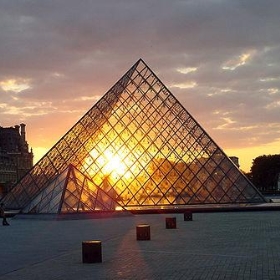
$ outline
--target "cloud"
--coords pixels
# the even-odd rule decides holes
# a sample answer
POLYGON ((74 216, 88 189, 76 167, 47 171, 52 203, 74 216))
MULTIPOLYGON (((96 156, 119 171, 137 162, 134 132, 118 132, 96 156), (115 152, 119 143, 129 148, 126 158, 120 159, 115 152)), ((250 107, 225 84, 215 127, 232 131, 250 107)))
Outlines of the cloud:
POLYGON ((8 79, 6 80, 0 81, 0 87, 5 91, 10 91, 18 93, 22 91, 30 88, 31 87, 29 81, 25 79, 8 79))
POLYGON ((179 73, 186 74, 197 71, 198 68, 196 67, 187 67, 183 68, 178 68, 177 70, 179 73))
POLYGON ((177 84, 171 85, 171 88, 175 87, 176 89, 176 87, 182 89, 195 88, 193 87, 197 86, 197 83, 193 81, 189 82, 188 82, 177 84))
POLYGON ((222 67, 223 70, 234 70, 239 67, 245 65, 251 59, 255 52, 256 51, 250 51, 245 53, 244 53, 235 58, 231 59, 225 63, 222 67))

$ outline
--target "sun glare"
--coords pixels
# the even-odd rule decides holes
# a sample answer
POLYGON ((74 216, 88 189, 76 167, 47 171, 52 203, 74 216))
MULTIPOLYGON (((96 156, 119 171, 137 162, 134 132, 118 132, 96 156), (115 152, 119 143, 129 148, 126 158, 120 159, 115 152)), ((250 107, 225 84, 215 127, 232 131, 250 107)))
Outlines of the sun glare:
POLYGON ((95 162, 95 163, 100 169, 104 175, 121 175, 125 174, 127 168, 120 157, 109 150, 105 150, 101 156, 98 151, 94 149, 90 152, 91 160, 89 157, 86 161, 87 166, 88 165, 92 164, 90 163, 92 159, 95 162))
POLYGON ((114 155, 114 154, 107 150, 104 152, 104 156, 106 160, 106 162, 103 169, 105 174, 109 174, 115 172, 119 175, 121 175, 125 173, 126 168, 121 159, 118 155, 114 155))

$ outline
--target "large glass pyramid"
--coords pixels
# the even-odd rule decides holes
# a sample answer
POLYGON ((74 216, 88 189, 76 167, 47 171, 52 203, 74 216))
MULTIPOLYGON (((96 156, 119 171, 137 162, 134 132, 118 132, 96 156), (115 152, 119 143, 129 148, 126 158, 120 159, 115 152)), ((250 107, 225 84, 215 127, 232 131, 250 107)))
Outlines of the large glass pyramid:
MULTIPOLYGON (((5 206, 12 209, 20 209, 26 212, 34 211, 40 212, 40 206, 37 210, 31 205, 43 198, 42 192, 46 193, 55 200, 60 187, 52 187, 55 179, 62 177, 66 169, 71 165, 94 183, 87 188, 93 188, 85 197, 80 195, 80 191, 72 190, 70 196, 64 196, 62 204, 67 206, 64 212, 87 211, 95 211, 88 201, 90 195, 94 195, 96 188, 100 188, 113 199, 126 209, 171 208, 187 205, 204 204, 261 203, 266 202, 264 198, 258 191, 165 86, 141 58, 49 151, 14 187, 4 198, 5 206), (83 209, 77 205, 83 205, 83 209)), ((54 202, 50 198, 43 209, 53 209, 54 202)))

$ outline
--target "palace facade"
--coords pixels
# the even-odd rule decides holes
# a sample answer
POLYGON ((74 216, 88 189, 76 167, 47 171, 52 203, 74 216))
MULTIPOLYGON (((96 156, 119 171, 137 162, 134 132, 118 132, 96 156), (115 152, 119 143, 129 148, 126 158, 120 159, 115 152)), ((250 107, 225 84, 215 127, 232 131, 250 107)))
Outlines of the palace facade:
POLYGON ((26 140, 26 125, 22 123, 13 127, 0 127, 0 198, 6 194, 16 182, 26 174, 30 169, 33 165, 33 153, 32 148, 29 152, 29 146, 26 140))

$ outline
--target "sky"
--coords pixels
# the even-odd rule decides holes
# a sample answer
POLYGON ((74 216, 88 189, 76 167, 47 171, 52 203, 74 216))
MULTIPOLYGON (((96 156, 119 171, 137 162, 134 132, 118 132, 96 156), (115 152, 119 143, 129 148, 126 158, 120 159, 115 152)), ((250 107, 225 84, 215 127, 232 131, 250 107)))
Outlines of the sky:
POLYGON ((199 123, 227 155, 239 157, 240 168, 246 172, 250 171, 253 159, 259 156, 280 153, 280 18, 280 1, 276 0, 124 0, 35 0, 0 0, 0 126, 7 127, 22 123, 26 124, 27 140, 35 155, 35 162, 47 152, 121 77, 138 59, 142 58, 186 109, 199 123))

